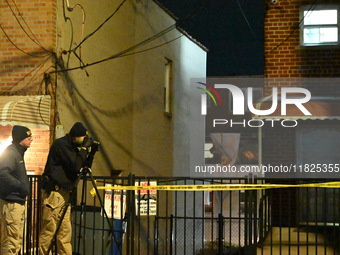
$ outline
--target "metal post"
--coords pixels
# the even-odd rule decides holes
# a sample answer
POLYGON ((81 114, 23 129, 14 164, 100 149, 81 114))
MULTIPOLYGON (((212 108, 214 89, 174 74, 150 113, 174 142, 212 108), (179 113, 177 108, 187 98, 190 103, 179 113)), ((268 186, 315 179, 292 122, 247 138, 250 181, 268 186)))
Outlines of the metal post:
POLYGON ((221 255, 223 254, 223 224, 224 226, 223 217, 221 213, 218 216, 218 254, 221 255))

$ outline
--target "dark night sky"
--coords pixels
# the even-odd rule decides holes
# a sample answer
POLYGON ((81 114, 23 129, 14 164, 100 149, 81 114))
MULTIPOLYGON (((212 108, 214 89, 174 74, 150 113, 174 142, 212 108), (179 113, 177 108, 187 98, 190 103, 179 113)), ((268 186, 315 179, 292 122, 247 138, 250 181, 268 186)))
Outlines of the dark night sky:
POLYGON ((184 23, 180 22, 180 26, 190 34, 195 39, 208 48, 207 76, 263 75, 264 71, 264 55, 263 38, 265 0, 159 0, 159 2, 173 13, 181 21, 184 17, 184 23))

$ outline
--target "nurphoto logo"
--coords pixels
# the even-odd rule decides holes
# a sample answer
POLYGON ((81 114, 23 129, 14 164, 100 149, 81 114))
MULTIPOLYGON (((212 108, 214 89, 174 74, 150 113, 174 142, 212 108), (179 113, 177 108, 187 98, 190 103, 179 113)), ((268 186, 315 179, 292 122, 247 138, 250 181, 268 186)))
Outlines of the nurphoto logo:
MULTIPOLYGON (((281 119, 280 122, 283 127, 294 127, 298 124, 296 120, 284 118, 287 114, 287 106, 292 105, 297 108, 306 116, 312 115, 306 108, 304 104, 310 101, 311 97, 311 93, 308 89, 297 87, 280 87, 282 88, 273 87, 271 97, 271 105, 269 109, 258 109, 253 105, 257 102, 254 99, 253 87, 246 87, 245 91, 235 85, 229 84, 218 84, 210 85, 200 82, 196 82, 205 87, 196 87, 206 93, 201 94, 201 115, 207 115, 207 95, 209 96, 216 106, 223 107, 228 107, 228 104, 223 104, 221 95, 224 95, 221 93, 229 93, 232 100, 232 114, 236 116, 245 115, 245 106, 247 106, 249 112, 257 116, 269 116, 276 111, 279 107, 281 119)), ((264 125, 265 121, 269 122, 273 128, 275 123, 280 120, 270 118, 262 120, 257 118, 246 121, 245 119, 240 122, 233 122, 233 120, 221 119, 213 119, 213 126, 220 125, 230 124, 231 126, 240 125, 251 127, 260 127, 264 125)))

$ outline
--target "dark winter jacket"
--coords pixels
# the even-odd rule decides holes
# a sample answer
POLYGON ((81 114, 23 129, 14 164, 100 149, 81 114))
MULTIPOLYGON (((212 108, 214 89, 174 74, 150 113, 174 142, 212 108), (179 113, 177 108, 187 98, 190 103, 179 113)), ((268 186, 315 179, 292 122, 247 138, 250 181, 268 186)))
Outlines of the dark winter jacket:
POLYGON ((26 170, 24 159, 24 154, 27 149, 19 144, 10 144, 5 150, 0 157, 0 197, 5 200, 10 202, 14 202, 22 204, 25 204, 26 198, 29 193, 30 187, 26 170))
POLYGON ((72 190, 74 183, 77 179, 78 174, 86 158, 86 150, 79 150, 75 144, 73 143, 72 138, 68 133, 67 135, 56 140, 51 146, 47 161, 44 172, 44 176, 47 176, 50 184, 55 184, 63 188, 68 190, 72 190))

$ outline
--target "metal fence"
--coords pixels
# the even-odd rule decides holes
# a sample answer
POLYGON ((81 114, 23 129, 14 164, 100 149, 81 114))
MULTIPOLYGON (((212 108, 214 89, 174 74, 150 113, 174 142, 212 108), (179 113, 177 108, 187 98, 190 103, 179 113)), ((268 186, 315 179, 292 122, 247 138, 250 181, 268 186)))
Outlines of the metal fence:
MULTIPOLYGON (((156 185, 249 184, 277 183, 277 180, 246 178, 216 179, 199 179, 167 177, 138 177, 131 175, 126 177, 95 177, 95 185, 88 176, 78 184, 77 205, 72 208, 73 234, 73 249, 75 254, 143 255, 156 254, 168 255, 195 254, 200 255, 225 254, 339 254, 340 235, 339 231, 340 215, 340 190, 333 188, 283 188, 259 190, 208 191, 170 191, 166 190, 148 191, 115 190, 114 186, 156 185), (96 197, 90 196, 90 191, 94 186, 99 187, 112 186, 105 189, 100 189, 96 197), (104 207, 107 214, 102 213, 104 207)), ((22 254, 38 254, 38 242, 41 212, 40 185, 40 176, 30 176, 32 192, 27 202, 25 234, 22 254)), ((295 180, 280 180, 281 183, 299 184, 312 181, 293 179, 295 180)))

